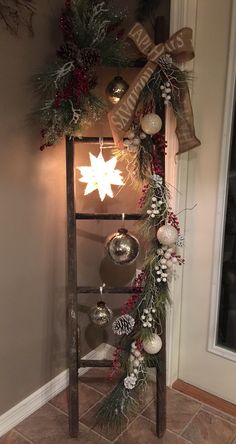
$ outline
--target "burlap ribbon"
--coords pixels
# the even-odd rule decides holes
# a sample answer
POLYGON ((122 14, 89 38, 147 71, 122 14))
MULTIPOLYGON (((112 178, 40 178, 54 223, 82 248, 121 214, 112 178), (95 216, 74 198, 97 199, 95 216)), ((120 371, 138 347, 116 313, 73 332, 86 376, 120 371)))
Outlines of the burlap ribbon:
MULTIPOLYGON (((126 132, 130 127, 134 118, 134 114, 138 101, 141 92, 151 77, 153 73, 157 68, 158 60, 162 55, 170 54, 174 61, 181 63, 190 60, 194 57, 194 53, 192 45, 192 30, 189 28, 183 28, 175 33, 166 43, 155 45, 147 33, 145 29, 140 23, 136 23, 131 30, 128 35, 133 41, 141 53, 147 57, 147 63, 134 80, 128 90, 117 105, 108 114, 110 124, 115 142, 119 144, 126 132)), ((182 90, 181 86, 182 108, 182 115, 177 120, 176 132, 179 143, 179 153, 187 151, 195 147, 200 145, 200 141, 196 138, 195 133, 192 108, 187 83, 182 90)))

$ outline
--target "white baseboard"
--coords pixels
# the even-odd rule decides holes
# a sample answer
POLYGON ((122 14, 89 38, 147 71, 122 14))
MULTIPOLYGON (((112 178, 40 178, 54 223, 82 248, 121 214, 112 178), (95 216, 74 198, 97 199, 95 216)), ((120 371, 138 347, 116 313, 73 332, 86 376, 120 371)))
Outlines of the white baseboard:
MULTIPOLYGON (((26 418, 36 411, 68 386, 68 370, 65 370, 53 379, 19 403, 2 415, 0 417, 0 437, 9 431, 26 418)), ((107 359, 111 359, 114 347, 108 344, 103 343, 82 358, 85 359, 93 359, 98 360, 107 359)), ((78 371, 80 376, 90 369, 88 368, 82 368, 78 371)))

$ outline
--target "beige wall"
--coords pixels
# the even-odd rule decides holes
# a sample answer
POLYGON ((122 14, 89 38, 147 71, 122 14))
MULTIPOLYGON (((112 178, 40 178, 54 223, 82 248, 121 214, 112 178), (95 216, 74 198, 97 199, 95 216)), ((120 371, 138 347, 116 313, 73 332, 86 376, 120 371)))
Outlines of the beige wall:
MULTIPOLYGON (((1 58, 0 83, 0 150, 1 154, 0 179, 0 200, 1 204, 0 221, 0 262, 0 399, 0 415, 42 386, 66 367, 65 332, 66 210, 65 193, 65 148, 63 142, 54 148, 46 149, 43 153, 38 150, 40 145, 39 128, 35 128, 27 119, 35 100, 29 82, 32 74, 39 72, 46 61, 53 59, 59 39, 57 18, 63 1, 37 0, 37 14, 34 21, 35 37, 31 39, 23 35, 17 39, 9 34, 0 26, 0 50, 1 58)), ((78 277, 79 285, 100 285, 101 277, 110 285, 127 285, 135 271, 133 266, 125 270, 104 262, 104 238, 119 227, 120 223, 104 222, 80 222, 77 227, 78 243, 78 277)), ((128 187, 111 200, 107 199, 102 206, 96 194, 83 198, 83 185, 77 188, 77 210, 119 212, 136 211, 137 195, 128 187)), ((90 325, 88 317, 89 308, 97 302, 97 296, 80 296, 81 351, 83 355, 100 343, 113 341, 110 327, 104 330, 98 330, 90 325)), ((88 148, 78 146, 76 150, 76 165, 89 165, 88 148)), ((126 297, 112 295, 104 297, 117 314, 121 304, 126 297)), ((100 90, 102 91, 115 72, 108 71, 101 78, 100 90)), ((108 134, 108 129, 105 123, 91 130, 90 134, 108 134)), ((135 0, 129 2, 130 13, 134 10, 135 0)), ((90 149, 98 154, 96 146, 90 149)), ((127 73, 126 78, 131 79, 131 73, 127 73)), ((132 229, 132 224, 127 222, 127 227, 132 229)), ((128 26, 133 22, 129 19, 128 26)))
MULTIPOLYGON (((42 0, 38 2, 38 13, 35 19, 35 38, 30 40, 26 35, 16 39, 0 28, 0 48, 1 58, 0 83, 1 94, 0 109, 0 145, 1 155, 0 178, 0 200, 1 204, 0 223, 1 252, 0 287, 0 415, 44 384, 66 367, 65 356, 65 265, 66 231, 65 182, 65 151, 63 143, 54 148, 40 152, 39 128, 34 128, 27 120, 34 99, 29 83, 31 75, 38 72, 47 60, 54 57, 55 49, 59 40, 56 23, 62 1, 52 2, 42 0)), ((103 249, 104 237, 118 228, 119 224, 97 222, 80 222, 77 229, 78 239, 78 276, 80 285, 100 285, 100 264, 104 254, 103 249)), ((111 341, 110 328, 98 331, 91 326, 88 319, 89 307, 97 302, 97 296, 80 297, 80 322, 82 326, 81 351, 83 355, 103 341, 111 341)), ((83 200, 83 184, 78 189, 78 209, 85 211, 119 211, 136 210, 136 195, 129 191, 127 200, 127 191, 121 193, 112 201, 106 201, 102 207, 96 193, 83 200), (124 196, 127 202, 124 207, 124 196)), ((88 147, 77 147, 77 164, 88 164, 88 147)), ((104 297, 118 311, 122 297, 104 297)), ((128 279, 123 271, 119 270, 119 284, 126 284, 128 279)), ((93 133, 106 133, 108 128, 104 125, 93 129, 93 133)), ((114 73, 109 72, 100 87, 102 90, 114 73)), ((98 149, 93 147, 94 153, 98 154, 98 149)))

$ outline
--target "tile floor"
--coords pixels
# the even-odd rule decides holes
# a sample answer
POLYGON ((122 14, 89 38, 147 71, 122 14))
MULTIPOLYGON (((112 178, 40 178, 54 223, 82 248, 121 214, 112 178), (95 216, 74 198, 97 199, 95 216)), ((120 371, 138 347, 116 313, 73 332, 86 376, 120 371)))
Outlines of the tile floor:
POLYGON ((68 434, 68 424, 66 391, 62 393, 29 417, 0 439, 0 444, 104 444, 108 443, 125 444, 230 444, 236 444, 236 418, 225 414, 178 392, 169 388, 167 395, 168 399, 167 432, 165 438, 160 441, 155 434, 155 409, 154 394, 155 386, 151 382, 147 393, 138 413, 130 415, 129 421, 119 436, 106 430, 101 430, 95 425, 93 414, 103 397, 112 389, 114 382, 106 379, 107 369, 92 369, 81 378, 80 391, 80 434, 78 439, 69 439, 68 434))

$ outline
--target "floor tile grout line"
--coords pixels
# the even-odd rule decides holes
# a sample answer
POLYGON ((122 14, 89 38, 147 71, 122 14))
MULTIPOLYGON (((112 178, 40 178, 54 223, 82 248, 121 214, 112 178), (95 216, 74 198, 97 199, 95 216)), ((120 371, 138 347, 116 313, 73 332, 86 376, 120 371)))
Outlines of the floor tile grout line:
POLYGON ((178 393, 179 394, 183 395, 183 396, 191 399, 195 401, 196 402, 200 403, 205 406, 209 407, 218 411, 222 413, 235 419, 236 421, 236 414, 235 416, 228 413, 216 407, 215 407, 208 403, 201 401, 196 398, 185 393, 173 387, 168 387, 172 390, 178 393))
POLYGON ((49 402, 45 405, 47 405, 48 404, 60 413, 61 413, 68 418, 68 413, 67 413, 58 407, 54 405, 49 402))
MULTIPOLYGON (((183 396, 184 397, 188 398, 196 402, 196 403, 203 404, 204 404, 204 403, 196 398, 194 398, 194 397, 184 393, 174 388, 170 387, 170 389, 179 394, 183 396)), ((207 403, 206 405, 208 405, 207 403)))
POLYGON ((103 393, 95 388, 89 385, 88 384, 81 381, 80 380, 80 384, 82 384, 86 386, 88 388, 103 396, 104 396, 104 393, 103 393))
POLYGON ((34 444, 33 441, 28 438, 16 429, 13 429, 13 431, 14 431, 27 442, 30 444, 34 444))
POLYGON ((127 427, 115 438, 116 439, 112 441, 112 444, 114 444, 118 439, 122 437, 125 432, 127 431, 134 421, 140 417, 140 415, 139 415, 136 417, 128 423, 127 427))
POLYGON ((82 418, 95 407, 102 401, 104 400, 105 396, 104 394, 103 396, 90 407, 86 410, 87 411, 83 413, 79 419, 80 422, 82 418))
POLYGON ((228 414, 225 412, 219 409, 213 407, 209 405, 204 403, 202 406, 202 409, 207 412, 215 416, 219 417, 229 423, 232 424, 236 425, 236 417, 232 415, 228 414), (219 414, 216 413, 218 412, 224 415, 229 417, 230 419, 231 417, 233 421, 229 421, 231 420, 224 417, 219 414), (206 408, 209 407, 213 409, 213 411, 209 410, 206 408), (216 411, 215 413, 214 411, 215 409, 216 411))
POLYGON ((85 424, 81 423, 83 426, 84 427, 99 437, 103 439, 109 443, 110 444, 111 444, 111 440, 110 440, 105 437, 101 435, 97 432, 89 427, 85 424))
POLYGON ((134 416, 134 419, 130 421, 126 428, 121 433, 118 437, 117 436, 113 442, 112 440, 112 444, 113 444, 127 431, 133 422, 141 416, 143 417, 142 414, 145 409, 149 407, 149 406, 154 400, 153 398, 139 413, 135 418, 134 416))
POLYGON ((180 433, 180 436, 183 437, 183 434, 187 429, 194 419, 198 414, 200 411, 202 407, 202 406, 201 404, 193 416, 188 422, 180 433))
POLYGON ((234 426, 236 429, 236 424, 231 422, 231 421, 228 420, 223 417, 212 412, 207 410, 203 410, 205 409, 203 407, 202 410, 210 415, 215 416, 213 417, 218 418, 223 421, 229 424, 234 426))
MULTIPOLYGON (((174 435, 178 437, 183 438, 181 435, 169 429, 166 429, 166 433, 167 431, 174 435)), ((138 416, 142 416, 142 418, 146 420, 154 425, 156 425, 156 422, 151 420, 152 419, 148 418, 141 415, 138 416)), ((187 443, 192 444, 193 444, 192 442, 185 438, 183 439, 185 439, 187 443)))

